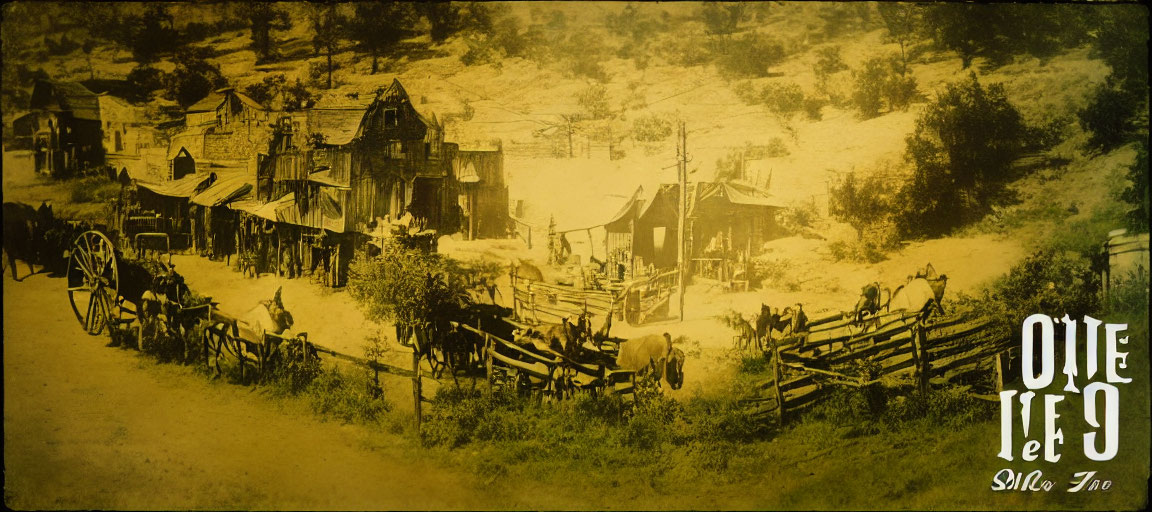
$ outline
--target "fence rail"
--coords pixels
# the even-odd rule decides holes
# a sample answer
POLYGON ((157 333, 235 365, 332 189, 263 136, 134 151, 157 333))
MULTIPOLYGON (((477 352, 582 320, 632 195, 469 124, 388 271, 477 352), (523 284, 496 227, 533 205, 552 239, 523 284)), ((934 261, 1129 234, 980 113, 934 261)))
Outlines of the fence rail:
POLYGON ((808 407, 835 386, 860 387, 910 377, 920 389, 926 389, 930 382, 943 383, 963 375, 993 367, 1000 369, 999 358, 1012 347, 1011 338, 996 330, 991 319, 958 315, 922 320, 916 314, 899 311, 879 315, 859 326, 853 325, 836 315, 821 318, 808 324, 815 327, 808 332, 772 341, 772 376, 759 382, 756 388, 768 394, 747 399, 755 413, 774 413, 782 419, 786 411, 794 411, 808 407), (852 362, 872 362, 872 371, 850 375, 841 368, 852 362), (795 375, 786 379, 785 368, 795 375))

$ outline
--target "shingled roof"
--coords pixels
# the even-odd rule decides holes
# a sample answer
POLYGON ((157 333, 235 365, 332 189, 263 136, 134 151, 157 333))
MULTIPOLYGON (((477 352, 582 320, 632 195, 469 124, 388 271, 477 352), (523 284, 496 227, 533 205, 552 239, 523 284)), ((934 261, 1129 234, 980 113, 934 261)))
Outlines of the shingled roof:
POLYGON ((79 83, 43 80, 38 80, 34 85, 30 107, 34 109, 46 109, 50 110, 56 107, 63 111, 70 111, 74 118, 100 121, 100 108, 98 96, 79 83))

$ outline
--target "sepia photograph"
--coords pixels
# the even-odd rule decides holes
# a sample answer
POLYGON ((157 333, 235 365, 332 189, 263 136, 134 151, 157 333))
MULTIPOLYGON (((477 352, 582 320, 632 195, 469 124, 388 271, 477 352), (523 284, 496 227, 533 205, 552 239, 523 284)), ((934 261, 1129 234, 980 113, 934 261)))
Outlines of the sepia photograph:
POLYGON ((544 1, 50 2, 19 0, 0 5, 0 113, 2 117, 4 506, 18 510, 1146 510, 1152 430, 1149 359, 1149 7, 1115 1, 1028 3, 790 1, 706 2, 544 1))

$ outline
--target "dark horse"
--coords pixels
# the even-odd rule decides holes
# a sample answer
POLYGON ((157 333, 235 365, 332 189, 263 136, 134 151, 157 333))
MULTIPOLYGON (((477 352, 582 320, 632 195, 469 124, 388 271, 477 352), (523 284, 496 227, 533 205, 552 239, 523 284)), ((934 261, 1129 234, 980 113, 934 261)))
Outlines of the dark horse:
POLYGON ((19 281, 17 274, 16 261, 22 259, 28 266, 31 275, 36 272, 33 265, 41 261, 42 231, 40 213, 30 205, 21 203, 5 202, 3 206, 3 249, 7 256, 7 263, 11 268, 13 280, 19 281))

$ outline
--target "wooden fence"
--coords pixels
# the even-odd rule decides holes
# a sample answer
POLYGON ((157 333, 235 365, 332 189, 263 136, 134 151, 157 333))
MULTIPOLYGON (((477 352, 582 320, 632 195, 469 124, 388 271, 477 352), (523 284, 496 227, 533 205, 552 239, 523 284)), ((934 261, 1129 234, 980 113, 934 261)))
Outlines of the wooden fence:
POLYGON ((604 290, 583 289, 519 278, 513 274, 513 315, 519 321, 538 323, 559 323, 564 317, 572 321, 586 312, 590 317, 603 319, 610 313, 633 324, 641 324, 652 318, 666 314, 669 301, 678 283, 679 271, 672 270, 604 290))
POLYGON ((513 314, 517 320, 534 323, 560 323, 562 319, 566 318, 574 322, 579 315, 586 313, 591 317, 604 319, 608 314, 621 314, 622 304, 615 293, 609 291, 577 289, 573 287, 549 284, 538 281, 524 279, 513 276, 513 314))
POLYGON ((972 372, 996 369, 998 383, 1002 382, 1002 354, 1012 348, 1011 336, 992 328, 991 320, 960 315, 936 317, 922 322, 915 313, 897 311, 878 315, 859 324, 851 323, 837 315, 812 320, 809 331, 771 342, 772 376, 756 384, 763 396, 745 399, 758 413, 773 413, 782 420, 787 411, 801 410, 813 404, 835 385, 857 387, 891 382, 909 376, 919 390, 926 390, 930 382, 943 383, 972 372), (855 363, 860 364, 850 375, 845 368, 855 363))

